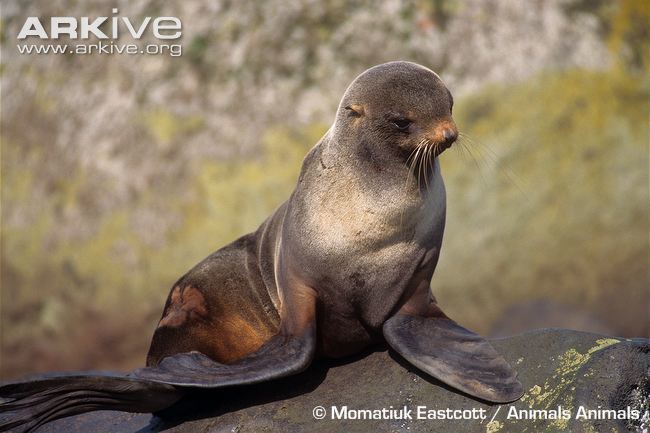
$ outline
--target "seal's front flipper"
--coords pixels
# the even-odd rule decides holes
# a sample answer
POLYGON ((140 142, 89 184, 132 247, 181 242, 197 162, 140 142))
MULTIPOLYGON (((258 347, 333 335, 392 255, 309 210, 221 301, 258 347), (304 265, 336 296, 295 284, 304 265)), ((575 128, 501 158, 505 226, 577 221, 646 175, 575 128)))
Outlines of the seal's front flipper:
POLYGON ((486 340, 445 317, 426 317, 414 316, 398 313, 383 324, 383 333, 389 345, 414 366, 449 385, 472 396, 491 402, 504 403, 518 400, 523 394, 522 386, 516 378, 516 373, 505 360, 486 340))

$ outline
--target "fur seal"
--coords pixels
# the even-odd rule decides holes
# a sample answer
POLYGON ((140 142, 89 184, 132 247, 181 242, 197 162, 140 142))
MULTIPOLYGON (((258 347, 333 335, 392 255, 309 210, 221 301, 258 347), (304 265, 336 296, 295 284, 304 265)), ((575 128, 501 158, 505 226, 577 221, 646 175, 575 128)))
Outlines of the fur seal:
POLYGON ((441 311, 430 291, 430 283, 439 255, 444 231, 446 200, 438 156, 456 140, 457 130, 452 115, 453 98, 437 74, 415 63, 399 61, 375 66, 360 74, 345 91, 330 129, 306 156, 294 192, 257 230, 216 251, 184 275, 173 285, 147 355, 147 366, 125 375, 88 373, 67 374, 1 385, 0 396, 7 399, 0 411, 10 415, 0 425, 0 430, 17 427, 28 431, 55 419, 92 410, 107 409, 135 412, 154 412, 164 409, 195 388, 215 388, 256 383, 295 374, 307 368, 316 356, 339 357, 352 354, 373 343, 385 341, 416 368, 476 398, 501 403, 517 400, 524 392, 512 368, 484 339, 457 324, 441 311))

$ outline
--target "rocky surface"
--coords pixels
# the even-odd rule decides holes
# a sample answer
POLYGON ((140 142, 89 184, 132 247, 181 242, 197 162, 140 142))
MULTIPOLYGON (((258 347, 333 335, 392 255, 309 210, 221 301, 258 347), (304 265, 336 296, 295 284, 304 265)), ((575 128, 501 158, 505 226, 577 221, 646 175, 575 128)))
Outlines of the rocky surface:
MULTIPOLYGON (((2 245, 0 285, 6 300, 0 307, 1 346, 0 379, 54 370, 131 369, 142 364, 170 285, 209 253, 258 227, 293 191, 303 157, 332 123, 339 99, 352 78, 368 67, 388 60, 409 59, 436 69, 455 97, 454 116, 464 138, 440 158, 448 195, 445 241, 432 287, 447 313, 481 334, 511 335, 534 328, 560 327, 621 336, 647 335, 648 188, 647 145, 650 97, 647 91, 649 2, 642 0, 619 2, 572 0, 517 1, 445 0, 325 1, 301 0, 164 2, 159 0, 101 1, 56 0, 44 1, 2 0, 0 9, 2 173, 2 245), (49 30, 49 17, 112 17, 112 7, 120 9, 116 16, 140 24, 146 17, 177 16, 183 23, 182 55, 26 55, 18 49, 38 41, 16 39, 27 17, 39 17, 49 30)), ((157 43, 148 29, 138 44, 157 43)), ((119 43, 136 42, 124 32, 119 43)))
POLYGON ((550 329, 534 331, 513 337, 493 340, 494 345, 518 371, 526 393, 517 403, 500 406, 483 403, 451 390, 439 382, 416 371, 391 351, 379 350, 342 362, 320 361, 302 375, 271 383, 201 394, 183 401, 160 416, 126 414, 114 412, 97 412, 57 421, 41 429, 42 433, 75 432, 262 432, 334 432, 338 431, 363 432, 427 431, 432 432, 532 432, 547 431, 594 432, 647 431, 650 388, 650 341, 646 339, 622 339, 575 331, 550 329), (404 419, 382 420, 332 420, 332 407, 355 409, 409 408, 413 419, 417 417, 417 406, 426 406, 427 410, 474 410, 477 415, 484 409, 485 419, 471 420, 404 419), (639 411, 639 419, 576 419, 581 408, 592 410, 639 411), (567 409, 571 415, 570 419, 548 419, 524 420, 508 419, 508 414, 520 410, 548 410, 549 416, 567 409), (314 419, 313 411, 316 406, 324 407, 327 415, 321 420, 314 419))

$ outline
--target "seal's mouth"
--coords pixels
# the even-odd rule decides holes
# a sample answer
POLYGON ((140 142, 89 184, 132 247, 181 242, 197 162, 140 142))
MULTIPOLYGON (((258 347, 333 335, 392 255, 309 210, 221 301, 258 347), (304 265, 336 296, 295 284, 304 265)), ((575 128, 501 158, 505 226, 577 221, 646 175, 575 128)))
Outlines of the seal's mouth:
POLYGON ((445 141, 433 144, 434 148, 434 153, 436 157, 446 150, 446 149, 450 148, 455 141, 455 139, 449 141, 445 141))
POLYGON ((424 147, 423 152, 431 154, 433 158, 436 158, 446 150, 451 147, 456 140, 456 135, 447 139, 440 141, 433 141, 427 140, 417 146, 420 147, 424 147))
POLYGON ((410 174, 417 179, 417 183, 420 188, 423 185, 428 188, 429 178, 433 174, 435 161, 437 157, 450 147, 456 140, 458 134, 454 124, 454 129, 444 130, 437 134, 431 134, 438 139, 433 140, 426 137, 422 138, 411 151, 406 161, 407 166, 410 174))

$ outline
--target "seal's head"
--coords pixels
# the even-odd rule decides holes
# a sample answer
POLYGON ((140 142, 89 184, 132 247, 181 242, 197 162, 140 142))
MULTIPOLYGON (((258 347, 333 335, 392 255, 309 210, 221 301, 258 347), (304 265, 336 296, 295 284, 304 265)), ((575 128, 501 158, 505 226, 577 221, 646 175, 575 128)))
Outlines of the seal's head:
POLYGON ((349 144, 355 143, 363 145, 363 151, 374 154, 398 156, 406 160, 419 148, 435 157, 453 144, 458 134, 452 115, 453 99, 451 94, 437 74, 425 67, 411 62, 397 61, 383 64, 370 68, 357 77, 346 90, 338 109, 335 132, 350 138, 349 144))

